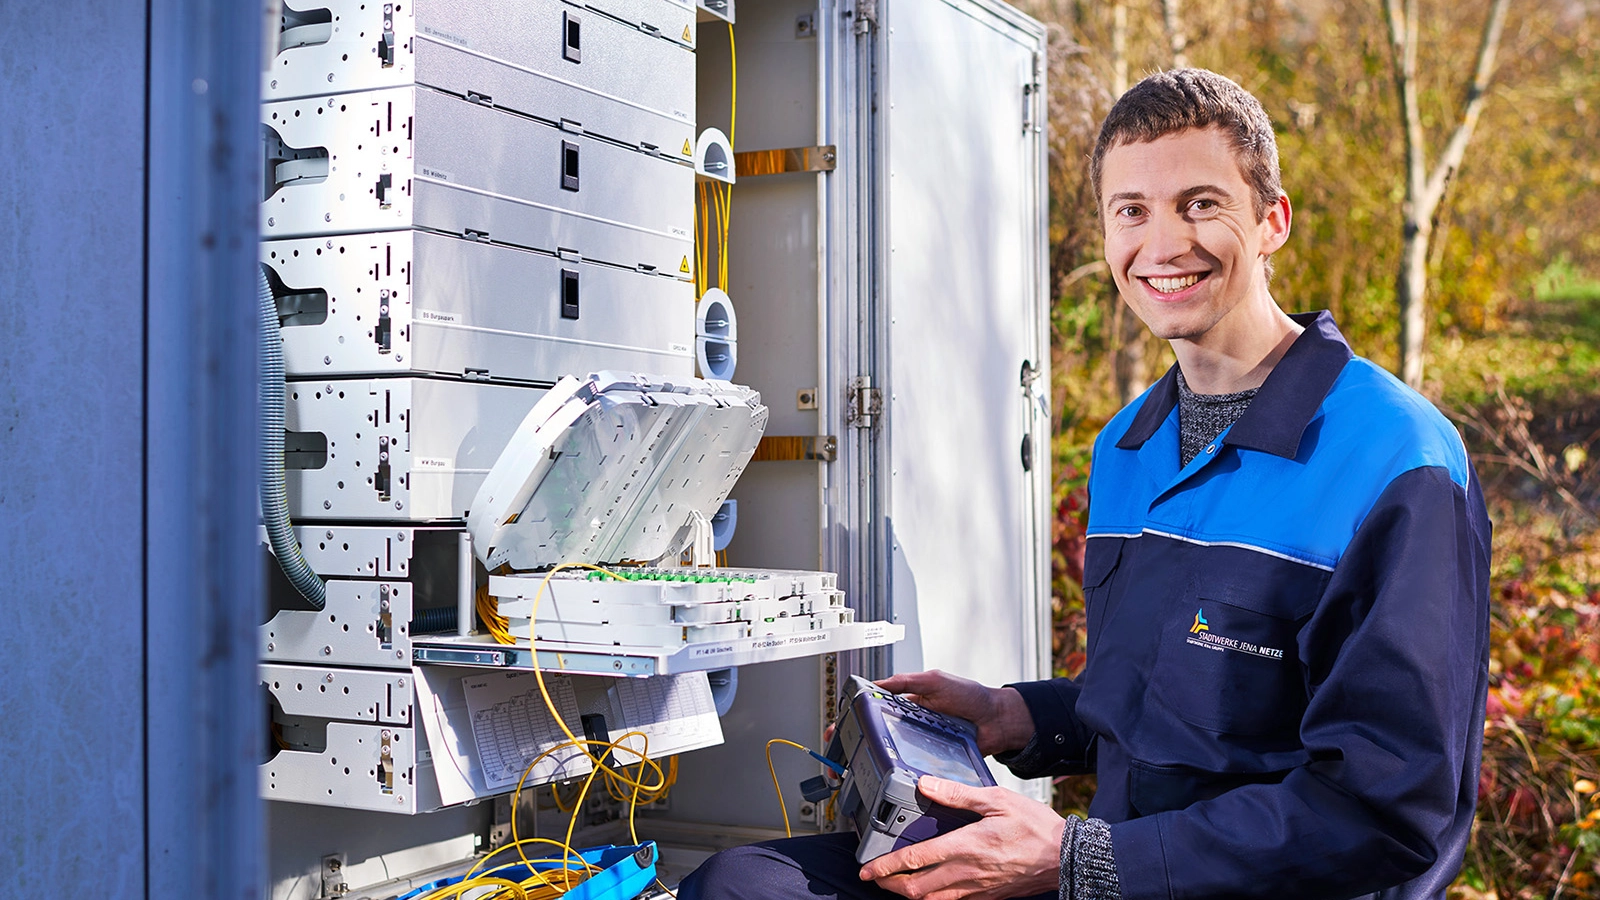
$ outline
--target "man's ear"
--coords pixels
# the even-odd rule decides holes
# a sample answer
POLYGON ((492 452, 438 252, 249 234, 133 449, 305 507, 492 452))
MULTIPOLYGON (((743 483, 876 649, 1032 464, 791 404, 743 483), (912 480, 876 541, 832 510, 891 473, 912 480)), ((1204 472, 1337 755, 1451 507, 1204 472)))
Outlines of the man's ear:
POLYGON ((1260 224, 1263 229, 1261 252, 1263 256, 1270 256, 1286 243, 1291 230, 1292 208, 1288 196, 1284 193, 1280 192, 1276 200, 1269 206, 1260 224))

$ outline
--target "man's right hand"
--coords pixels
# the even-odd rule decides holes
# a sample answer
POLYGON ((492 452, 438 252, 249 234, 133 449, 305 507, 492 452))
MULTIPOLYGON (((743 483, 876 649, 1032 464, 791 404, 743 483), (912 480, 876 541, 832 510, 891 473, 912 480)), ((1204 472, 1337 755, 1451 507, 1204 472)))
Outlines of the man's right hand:
POLYGON ((928 709, 972 721, 978 730, 977 741, 980 751, 987 755, 1019 750, 1031 739, 1035 729, 1031 716, 1020 694, 1013 688, 991 688, 971 680, 954 676, 939 670, 893 675, 876 683, 884 689, 905 696, 928 709))

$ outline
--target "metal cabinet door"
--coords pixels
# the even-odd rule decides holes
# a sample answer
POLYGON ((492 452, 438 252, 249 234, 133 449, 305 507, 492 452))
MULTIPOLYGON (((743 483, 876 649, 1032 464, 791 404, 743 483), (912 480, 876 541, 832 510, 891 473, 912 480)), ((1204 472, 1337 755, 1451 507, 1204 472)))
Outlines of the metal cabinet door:
POLYGON ((993 685, 1048 676, 1048 416, 1036 398, 1048 383, 1043 264, 1045 239, 1044 138, 1040 124, 1043 27, 1002 4, 972 0, 878 2, 880 184, 878 349, 888 471, 879 473, 889 594, 895 617, 908 626, 907 639, 892 650, 895 672, 940 667, 993 685))

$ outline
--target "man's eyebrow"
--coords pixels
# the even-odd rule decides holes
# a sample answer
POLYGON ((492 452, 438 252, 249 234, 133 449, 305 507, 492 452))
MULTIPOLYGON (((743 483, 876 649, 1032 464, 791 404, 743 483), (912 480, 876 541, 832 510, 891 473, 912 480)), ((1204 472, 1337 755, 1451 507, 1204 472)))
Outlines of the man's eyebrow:
MULTIPOLYGON (((1224 197, 1231 197, 1230 192, 1218 185, 1202 184, 1189 187, 1180 192, 1176 198, 1180 203, 1198 196, 1209 195, 1216 195, 1224 197)), ((1109 205, 1129 200, 1144 201, 1148 199, 1142 192, 1134 191, 1125 191, 1111 194, 1107 197, 1105 203, 1109 205)))
POLYGON ((1222 187, 1208 184, 1203 184, 1187 188, 1178 195, 1179 200, 1186 200, 1198 196, 1209 194, 1214 194, 1226 197, 1231 197, 1230 193, 1222 187))

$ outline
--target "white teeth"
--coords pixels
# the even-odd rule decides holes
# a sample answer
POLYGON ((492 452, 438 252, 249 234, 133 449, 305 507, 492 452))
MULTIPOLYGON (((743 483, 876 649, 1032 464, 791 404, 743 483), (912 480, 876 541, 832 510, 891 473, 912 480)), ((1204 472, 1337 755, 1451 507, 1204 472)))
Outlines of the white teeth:
POLYGON ((1163 293, 1177 292, 1198 282, 1201 277, 1198 273, 1186 276, 1163 278, 1147 278, 1146 281, 1156 290, 1163 293))

